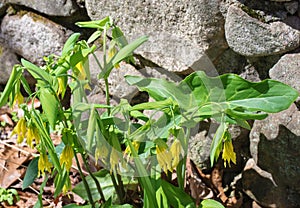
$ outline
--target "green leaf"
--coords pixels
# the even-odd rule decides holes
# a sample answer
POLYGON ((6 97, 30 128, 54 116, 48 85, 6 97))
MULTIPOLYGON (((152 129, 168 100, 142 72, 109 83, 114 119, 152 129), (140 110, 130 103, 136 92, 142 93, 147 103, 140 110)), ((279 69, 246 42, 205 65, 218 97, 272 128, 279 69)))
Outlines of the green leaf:
POLYGON ((206 199, 202 201, 199 208, 225 208, 220 202, 210 199, 206 199))
POLYGON ((99 78, 107 78, 109 75, 114 66, 120 62, 125 59, 133 53, 133 51, 149 39, 148 38, 147 36, 142 36, 140 37, 124 47, 120 49, 120 51, 111 59, 107 65, 107 67, 99 74, 99 78))
POLYGON ((162 101, 171 98, 177 102, 181 107, 184 106, 187 108, 191 105, 192 101, 190 98, 191 90, 186 91, 185 89, 175 84, 177 83, 167 81, 163 79, 149 78, 134 76, 127 75, 125 78, 128 84, 137 86, 140 91, 145 91, 149 93, 149 95, 157 101, 162 101))
POLYGON ((39 93, 39 97, 42 107, 43 110, 52 128, 54 129, 57 117, 59 104, 57 99, 53 92, 51 92, 49 88, 41 88, 39 93))
POLYGON ((21 59, 21 62, 24 67, 27 68, 28 71, 37 81, 40 86, 44 86, 50 83, 52 83, 52 77, 44 70, 30 62, 24 59, 21 59), (44 82, 41 82, 42 81, 44 82))
POLYGON ((75 33, 71 35, 68 39, 64 45, 62 52, 62 56, 66 55, 69 51, 73 49, 75 44, 76 44, 76 42, 78 39, 80 35, 80 33, 75 33))
POLYGON ((111 17, 108 16, 104 18, 103 19, 94 21, 78 22, 74 23, 78 26, 81 27, 89 28, 93 28, 103 30, 106 26, 107 24, 112 25, 113 21, 111 17))
POLYGON ((3 92, 1 93, 0 102, 0 107, 4 106, 8 101, 8 99, 11 93, 14 88, 16 81, 17 80, 21 77, 22 73, 22 68, 19 66, 15 65, 12 70, 11 74, 3 92))
POLYGON ((170 204, 175 208, 184 208, 188 206, 191 207, 196 207, 194 201, 191 197, 190 195, 189 195, 181 189, 180 188, 173 185, 164 180, 161 180, 161 185, 164 192, 170 204))
MULTIPOLYGON (((110 198, 111 197, 116 197, 116 194, 113 183, 110 176, 108 171, 104 169, 100 171, 96 172, 98 173, 93 173, 99 182, 103 191, 106 200, 110 198)), ((87 176, 86 179, 88 184, 91 191, 92 197, 95 200, 99 200, 101 197, 98 191, 95 183, 91 176, 87 176)), ((88 200, 88 196, 84 186, 82 182, 80 182, 74 187, 72 191, 78 195, 85 200, 88 200)), ((136 181, 134 181, 124 177, 122 179, 125 186, 131 184, 136 184, 136 181)))
POLYGON ((96 31, 91 35, 87 41, 87 43, 91 43, 100 37, 102 33, 102 32, 98 30, 96 31))
POLYGON ((31 185, 34 181, 38 174, 38 163, 39 157, 35 157, 29 164, 27 168, 27 170, 25 176, 23 180, 22 189, 23 190, 31 185))
POLYGON ((218 102, 224 109, 231 108, 229 109, 241 108, 253 112, 260 111, 268 113, 275 113, 287 109, 295 100, 299 95, 298 91, 283 83, 273 80, 268 79, 260 82, 250 82, 234 74, 225 74, 218 77, 207 77, 204 72, 199 71, 192 74, 184 79, 182 83, 186 83, 191 89, 196 100, 199 105, 209 102, 218 102))
POLYGON ((221 122, 213 138, 212 145, 211 143, 210 158, 211 166, 213 166, 214 161, 218 158, 220 153, 222 149, 222 139, 225 132, 227 128, 227 124, 226 126, 225 122, 221 122))

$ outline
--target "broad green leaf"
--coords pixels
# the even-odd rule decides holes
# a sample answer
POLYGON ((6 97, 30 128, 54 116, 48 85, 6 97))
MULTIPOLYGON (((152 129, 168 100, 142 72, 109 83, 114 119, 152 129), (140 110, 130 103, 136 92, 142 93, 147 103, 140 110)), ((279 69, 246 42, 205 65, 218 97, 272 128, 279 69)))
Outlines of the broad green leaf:
POLYGON ((220 202, 210 199, 206 199, 202 201, 199 208, 225 208, 220 202))
POLYGON ((250 82, 234 74, 225 74, 218 77, 207 77, 204 72, 199 71, 192 74, 185 78, 182 83, 186 83, 190 87, 199 106, 207 102, 217 102, 225 108, 235 109, 236 108, 242 108, 248 111, 257 112, 255 111, 260 111, 268 113, 275 113, 287 109, 291 104, 300 94, 294 89, 287 85, 277 81, 268 79, 260 82, 250 82))
POLYGON ((192 199, 190 195, 189 195, 181 189, 180 188, 173 185, 164 180, 161 180, 161 185, 164 192, 168 200, 172 207, 177 208, 184 208, 188 206, 196 208, 194 200, 192 199))
POLYGON ((73 49, 75 44, 76 44, 76 42, 78 39, 80 35, 80 33, 75 33, 71 35, 68 39, 64 45, 62 52, 62 56, 66 55, 69 51, 73 49))
POLYGON ((38 163, 39 157, 37 157, 33 159, 29 164, 27 168, 26 173, 23 180, 22 189, 23 190, 31 185, 34 181, 38 174, 38 163))
POLYGON ((39 97, 42 107, 43 110, 53 130, 56 122, 58 111, 59 104, 57 99, 53 92, 48 88, 40 88, 39 97))

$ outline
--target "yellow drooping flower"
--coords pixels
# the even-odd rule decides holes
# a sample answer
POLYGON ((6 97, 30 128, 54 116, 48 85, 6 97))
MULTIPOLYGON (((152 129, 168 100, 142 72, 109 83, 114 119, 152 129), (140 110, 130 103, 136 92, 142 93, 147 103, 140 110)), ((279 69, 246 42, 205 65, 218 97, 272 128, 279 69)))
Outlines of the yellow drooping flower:
POLYGON ((234 151, 231 138, 227 138, 224 140, 222 157, 224 161, 224 165, 226 168, 226 163, 228 162, 230 168, 230 161, 232 161, 235 165, 236 163, 236 155, 234 151))
POLYGON ((66 81, 63 79, 67 79, 64 77, 59 77, 57 78, 58 84, 57 95, 58 97, 61 93, 62 96, 64 96, 66 90, 66 86, 64 82, 66 81))
POLYGON ((39 144, 40 142, 40 137, 36 127, 32 126, 31 125, 28 129, 27 135, 26 137, 26 141, 28 145, 32 148, 33 148, 33 143, 31 142, 35 141, 36 144, 39 144))
POLYGON ((18 122, 12 132, 10 136, 11 137, 16 134, 17 134, 18 138, 17 136, 17 143, 21 143, 24 139, 26 134, 26 122, 24 117, 20 118, 18 122))
POLYGON ((14 98, 13 105, 13 106, 17 104, 19 104, 19 105, 23 103, 24 102, 24 98, 20 91, 18 92, 17 92, 14 98))
POLYGON ((72 165, 72 160, 74 156, 74 152, 72 147, 70 146, 72 145, 66 145, 64 148, 60 157, 60 163, 61 165, 65 164, 66 171, 67 169, 69 172, 72 165))
POLYGON ((46 154, 42 153, 41 152, 38 162, 38 176, 40 176, 40 174, 44 175, 45 173, 45 171, 51 172, 52 164, 49 162, 48 157, 46 154))
POLYGON ((110 159, 111 172, 114 170, 116 170, 119 163, 119 158, 118 151, 113 148, 112 148, 111 152, 110 159))
POLYGON ((167 173, 168 170, 171 171, 173 170, 172 165, 172 153, 170 152, 164 147, 157 145, 156 146, 157 159, 160 166, 167 175, 167 173))
MULTIPOLYGON (((81 61, 76 64, 76 68, 77 68, 79 72, 78 77, 79 80, 86 80, 87 78, 87 74, 84 66, 85 64, 83 63, 87 61, 87 60, 85 61, 81 61)), ((84 86, 85 89, 91 90, 91 88, 87 82, 84 86)))
POLYGON ((182 147, 180 142, 177 138, 173 143, 170 148, 170 153, 171 151, 173 161, 172 162, 172 169, 175 169, 177 166, 180 160, 181 150, 182 152, 182 147))
POLYGON ((107 158, 109 154, 109 150, 105 144, 101 145, 102 146, 98 145, 97 146, 95 152, 95 158, 96 164, 97 166, 98 159, 102 159, 102 160, 107 158))
MULTIPOLYGON (((125 154, 129 157, 126 159, 130 159, 128 158, 130 157, 132 153, 131 149, 129 145, 128 144, 124 152, 124 154, 125 154)), ((132 144, 133 148, 134 146, 135 151, 138 151, 140 144, 141 143, 137 141, 133 141, 132 144)))

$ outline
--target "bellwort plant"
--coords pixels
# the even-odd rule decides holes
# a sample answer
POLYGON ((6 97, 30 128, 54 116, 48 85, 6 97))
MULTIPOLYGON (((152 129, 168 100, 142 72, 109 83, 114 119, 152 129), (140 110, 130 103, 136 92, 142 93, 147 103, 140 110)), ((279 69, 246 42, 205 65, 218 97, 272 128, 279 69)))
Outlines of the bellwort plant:
MULTIPOLYGON (((147 41, 148 37, 143 36, 129 43, 120 28, 115 25, 111 17, 107 17, 102 20, 76 23, 79 27, 92 28, 96 31, 86 40, 79 40, 80 34, 75 32, 66 42, 60 56, 51 55, 45 58, 45 65, 37 66, 23 58, 21 64, 15 66, 0 99, 0 106, 7 104, 20 106, 24 113, 13 130, 12 135, 17 135, 18 144, 26 140, 28 145, 38 151, 39 155, 29 166, 24 181, 23 188, 28 187, 35 179, 27 175, 45 177, 44 187, 49 176, 54 178, 55 192, 53 197, 58 197, 63 192, 73 191, 87 201, 87 207, 134 207, 133 202, 128 193, 133 190, 141 196, 140 204, 145 208, 180 207, 196 207, 195 201, 185 191, 186 162, 188 150, 188 143, 192 129, 205 119, 213 119, 220 123, 212 141, 210 156, 212 166, 221 154, 226 166, 237 162, 228 126, 234 123, 250 130, 249 119, 265 119, 268 113, 274 113, 287 109, 298 96, 298 92, 285 84, 272 80, 266 80, 257 83, 249 82, 234 74, 226 74, 216 77, 209 77, 202 71, 194 72, 178 83, 162 79, 132 76, 123 77, 129 85, 135 86, 141 91, 147 92, 154 101, 133 105, 127 100, 123 99, 116 105, 111 105, 110 90, 108 79, 112 70, 119 70, 120 62, 134 63, 133 51, 147 41), (92 103, 88 101, 86 93, 91 90, 90 81, 89 57, 94 56, 99 68, 98 79, 105 83, 106 103, 92 103), (83 182, 72 188, 69 175, 74 157, 83 182), (68 87, 72 92, 72 105, 67 109, 61 104, 68 87), (36 81, 35 91, 31 90, 23 75, 24 71, 28 71, 36 81), (27 103, 33 99, 39 99, 42 109, 29 108, 27 103), (61 144, 55 146, 51 138, 52 132, 58 132, 61 138, 61 144), (90 170, 89 161, 93 161, 103 167, 97 173, 90 170), (20 90, 21 85, 29 95, 25 100, 20 90), (175 173, 178 186, 170 183, 171 177, 175 173), (88 171, 88 176, 83 175, 82 166, 88 171), (104 54, 100 57, 95 54, 98 49, 104 54), (79 154, 83 160, 83 165, 78 161, 79 154), (150 114, 143 114, 144 110, 149 110, 150 114)), ((224 207, 220 203, 212 200, 204 200, 199 207, 224 207)), ((42 189, 36 207, 42 207, 42 189)))

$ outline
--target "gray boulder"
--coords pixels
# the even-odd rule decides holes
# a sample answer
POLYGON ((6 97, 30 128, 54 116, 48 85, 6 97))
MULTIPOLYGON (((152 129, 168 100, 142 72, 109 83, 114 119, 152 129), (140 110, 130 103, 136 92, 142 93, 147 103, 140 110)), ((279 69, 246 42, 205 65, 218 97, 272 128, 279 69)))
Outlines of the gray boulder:
POLYGON ((281 57, 277 64, 276 64, 271 68, 269 72, 270 78, 280 81, 289 85, 293 87, 299 91, 300 93, 300 53, 296 54, 287 54, 281 57))
POLYGON ((298 184, 300 184, 300 178, 299 180, 300 171, 299 167, 300 161, 300 156, 299 152, 300 144, 300 132, 299 128, 300 120, 300 113, 295 105, 293 105, 288 109, 276 114, 269 115, 267 119, 260 121, 255 121, 250 134, 250 152, 255 162, 261 169, 270 173, 274 181, 258 175, 254 172, 251 172, 251 177, 242 177, 245 183, 252 181, 252 186, 247 187, 248 192, 253 194, 249 196, 261 204, 268 207, 290 207, 299 207, 300 203, 300 190, 298 184), (257 183, 253 185, 253 181, 257 181, 257 183), (264 195, 261 194, 263 190, 264 195))
POLYGON ((70 0, 29 0, 31 1, 25 0, 6 0, 7 3, 22 5, 28 7, 45 14, 47 15, 54 16, 70 16, 78 10, 78 8, 74 1, 70 0))
POLYGON ((164 0, 156 1, 152 0, 142 1, 137 0, 133 1, 126 1, 120 0, 107 2, 109 1, 86 0, 86 5, 89 16, 94 20, 103 18, 108 15, 112 16, 123 30, 130 40, 142 35, 147 35, 150 37, 148 42, 136 51, 145 58, 155 63, 159 66, 174 72, 185 72, 189 67, 199 71, 198 65, 193 65, 206 53, 212 59, 216 58, 227 46, 224 40, 224 20, 222 15, 219 10, 219 0, 205 1, 204 0, 198 1, 168 1, 164 0))
POLYGON ((6 83, 8 80, 11 73, 12 69, 15 64, 19 63, 18 59, 16 54, 11 51, 4 42, 4 40, 0 38, 0 75, 1 73, 0 80, 0 84, 6 84, 6 83))
POLYGON ((59 55, 66 40, 70 33, 70 32, 61 26, 51 21, 36 14, 29 12, 20 12, 15 15, 7 15, 2 19, 0 36, 2 37, 9 46, 11 48, 17 53, 26 59, 36 64, 43 64, 43 57, 48 55, 53 54, 59 55))
POLYGON ((250 16, 240 8, 234 5, 229 7, 225 24, 225 36, 230 48, 241 55, 253 57, 266 56, 280 54, 293 50, 300 46, 300 31, 296 30, 289 26, 281 22, 273 22, 269 24, 263 23, 257 19, 250 16))

